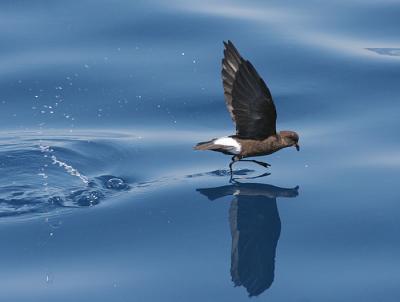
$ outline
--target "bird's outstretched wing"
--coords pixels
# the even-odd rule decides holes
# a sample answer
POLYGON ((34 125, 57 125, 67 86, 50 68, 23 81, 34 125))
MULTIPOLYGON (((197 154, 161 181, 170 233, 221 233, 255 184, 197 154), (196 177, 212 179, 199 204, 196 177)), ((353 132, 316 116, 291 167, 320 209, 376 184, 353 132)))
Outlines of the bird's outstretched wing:
POLYGON ((227 107, 236 126, 236 135, 242 138, 263 139, 276 134, 276 120, 277 116, 275 106, 270 91, 263 80, 249 61, 243 59, 231 41, 224 42, 224 57, 222 61, 222 75, 225 99, 227 107))

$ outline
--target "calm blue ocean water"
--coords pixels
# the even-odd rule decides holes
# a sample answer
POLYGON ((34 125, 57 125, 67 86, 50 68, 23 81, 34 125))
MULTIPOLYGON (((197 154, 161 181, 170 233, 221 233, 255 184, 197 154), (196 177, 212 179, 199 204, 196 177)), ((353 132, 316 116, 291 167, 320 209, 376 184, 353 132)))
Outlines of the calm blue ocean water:
POLYGON ((400 2, 392 0, 307 1, 126 1, 94 1, 2 0, 0 6, 0 301, 246 301, 255 296, 257 301, 400 301, 400 258, 399 130, 400 124, 400 2), (230 157, 210 152, 194 152, 191 147, 197 142, 234 133, 233 126, 224 104, 220 74, 223 40, 231 39, 244 57, 251 61, 270 87, 278 110, 278 128, 296 130, 300 135, 301 153, 289 148, 266 158, 271 165, 268 176, 250 179, 267 171, 248 163, 240 163, 235 168, 239 183, 230 183, 227 168, 230 157))

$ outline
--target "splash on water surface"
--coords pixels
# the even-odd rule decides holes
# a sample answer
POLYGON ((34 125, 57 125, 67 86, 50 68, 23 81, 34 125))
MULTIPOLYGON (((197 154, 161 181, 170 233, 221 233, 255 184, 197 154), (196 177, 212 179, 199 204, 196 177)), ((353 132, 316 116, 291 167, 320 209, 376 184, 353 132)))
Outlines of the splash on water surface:
MULTIPOLYGON (((0 189, 0 217, 34 217, 40 214, 50 214, 67 208, 86 207, 96 205, 120 192, 129 190, 130 186, 124 178, 108 174, 102 175, 100 171, 91 171, 90 175, 83 174, 80 170, 94 170, 89 168, 95 158, 91 158, 90 153, 91 149, 84 152, 78 150, 86 142, 78 139, 48 139, 44 142, 41 138, 24 138, 18 142, 2 138, 3 143, 0 150, 0 165, 4 171, 0 177, 3 184, 0 189)), ((108 148, 107 144, 103 144, 102 148, 108 148)))

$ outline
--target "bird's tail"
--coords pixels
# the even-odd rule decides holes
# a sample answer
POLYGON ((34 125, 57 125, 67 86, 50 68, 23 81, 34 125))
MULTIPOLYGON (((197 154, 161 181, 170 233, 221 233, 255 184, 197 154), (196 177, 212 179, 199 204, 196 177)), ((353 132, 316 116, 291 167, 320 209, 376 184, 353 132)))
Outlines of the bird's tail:
POLYGON ((204 142, 201 142, 197 144, 193 148, 196 150, 212 150, 216 149, 216 145, 214 143, 215 139, 212 139, 212 140, 204 142))
POLYGON ((198 143, 194 148, 196 150, 209 150, 219 152, 230 155, 233 155, 238 154, 237 149, 236 151, 235 146, 218 144, 215 143, 219 140, 215 138, 209 141, 203 142, 198 143))

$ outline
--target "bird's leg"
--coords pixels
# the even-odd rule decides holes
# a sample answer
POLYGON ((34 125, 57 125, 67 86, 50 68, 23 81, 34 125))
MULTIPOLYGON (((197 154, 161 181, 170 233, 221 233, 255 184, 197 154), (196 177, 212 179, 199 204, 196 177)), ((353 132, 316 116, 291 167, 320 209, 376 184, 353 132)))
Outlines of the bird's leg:
POLYGON ((232 166, 235 162, 236 162, 235 157, 234 155, 231 160, 232 160, 229 165, 231 178, 232 178, 233 173, 232 166))
POLYGON ((264 173, 260 175, 252 177, 247 177, 244 179, 255 179, 265 177, 270 175, 272 174, 267 172, 265 173, 264 173))
POLYGON ((272 165, 269 164, 264 162, 263 162, 255 160, 241 160, 243 159, 239 160, 242 161, 253 162, 262 166, 266 168, 267 168, 272 165))
POLYGON ((232 159, 231 163, 229 164, 230 172, 230 182, 235 182, 234 178, 233 177, 233 171, 232 167, 235 162, 240 160, 241 159, 236 156, 233 156, 232 159))
POLYGON ((237 184, 239 182, 235 180, 237 179, 233 177, 231 173, 231 176, 229 182, 233 184, 237 184))

